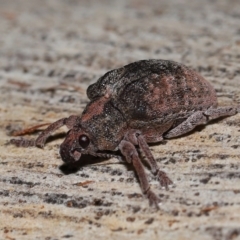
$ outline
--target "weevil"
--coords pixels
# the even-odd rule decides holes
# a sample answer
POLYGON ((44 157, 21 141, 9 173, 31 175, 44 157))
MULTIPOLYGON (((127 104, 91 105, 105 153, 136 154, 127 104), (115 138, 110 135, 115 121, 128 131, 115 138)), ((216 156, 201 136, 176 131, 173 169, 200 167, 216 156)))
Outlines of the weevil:
MULTIPOLYGON (((165 139, 174 138, 185 134, 193 130, 196 126, 206 124, 211 120, 221 117, 234 115, 240 112, 240 106, 218 107, 216 94, 214 88, 199 74, 188 67, 174 61, 162 60, 141 60, 117 69, 111 70, 99 78, 97 82, 89 86, 87 90, 87 95, 90 101, 80 116, 71 116, 67 118, 63 118, 49 125, 38 137, 33 144, 38 147, 43 147, 48 137, 55 131, 65 124, 69 129, 65 139, 60 146, 60 153, 61 157, 64 162, 74 162, 79 161, 82 155, 87 154, 99 157, 105 157, 110 158, 113 152, 119 150, 124 157, 127 163, 132 164, 138 176, 142 190, 149 200, 150 205, 158 206, 160 199, 151 189, 141 160, 141 153, 145 158, 153 175, 157 176, 161 186, 167 188, 173 182, 164 171, 160 170, 155 159, 149 148, 148 143, 155 143, 163 141, 165 139)), ((11 139, 11 143, 19 146, 28 144, 25 140, 11 139)))

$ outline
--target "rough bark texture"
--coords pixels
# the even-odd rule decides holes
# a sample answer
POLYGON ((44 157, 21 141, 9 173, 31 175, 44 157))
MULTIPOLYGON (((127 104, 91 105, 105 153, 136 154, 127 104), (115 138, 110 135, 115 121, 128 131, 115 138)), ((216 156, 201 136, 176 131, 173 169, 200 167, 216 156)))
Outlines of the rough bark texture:
MULTIPOLYGON (((191 66, 211 82, 217 91, 220 106, 240 103, 240 4, 238 0, 202 1, 146 1, 140 0, 122 1, 76 1, 72 0, 34 1, 1 0, 0 5, 0 183, 0 239, 172 239, 240 239, 240 114, 213 122, 205 127, 200 127, 190 135, 152 146, 151 149, 160 166, 177 185, 168 191, 161 190, 157 181, 148 173, 152 188, 162 197, 162 204, 159 211, 149 207, 147 199, 143 199, 138 181, 130 166, 113 158, 107 161, 100 162, 95 159, 86 158, 79 169, 63 166, 58 151, 66 130, 62 128, 43 149, 35 148, 18 148, 4 144, 10 140, 14 131, 49 122, 76 114, 80 114, 87 102, 86 88, 107 71, 141 59, 169 59, 191 66)), ((26 137, 37 137, 37 133, 26 137)))

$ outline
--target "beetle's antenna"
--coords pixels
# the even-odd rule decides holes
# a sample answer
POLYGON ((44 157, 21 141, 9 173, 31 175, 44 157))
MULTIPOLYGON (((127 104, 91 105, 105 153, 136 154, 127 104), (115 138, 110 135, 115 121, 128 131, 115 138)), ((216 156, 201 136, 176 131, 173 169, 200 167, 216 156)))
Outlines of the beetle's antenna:
POLYGON ((92 153, 90 154, 97 157, 106 158, 113 158, 111 157, 116 158, 121 161, 123 160, 121 156, 107 153, 92 153))

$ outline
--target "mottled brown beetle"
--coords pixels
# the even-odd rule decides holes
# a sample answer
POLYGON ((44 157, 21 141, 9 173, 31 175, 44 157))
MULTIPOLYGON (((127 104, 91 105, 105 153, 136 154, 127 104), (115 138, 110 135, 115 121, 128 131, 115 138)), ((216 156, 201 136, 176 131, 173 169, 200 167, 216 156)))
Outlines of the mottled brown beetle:
MULTIPOLYGON (((45 129, 40 135, 33 144, 39 147, 43 147, 48 137, 61 126, 65 125, 70 129, 60 147, 60 154, 64 162, 74 162, 79 160, 82 154, 88 154, 101 157, 111 157, 110 151, 120 150, 128 163, 132 163, 135 170, 139 178, 143 193, 148 197, 151 206, 153 204, 157 206, 160 200, 151 190, 142 164, 136 146, 138 146, 145 157, 151 169, 152 173, 158 177, 160 184, 167 189, 172 182, 165 173, 159 169, 147 143, 152 143, 161 142, 162 140, 179 136, 189 132, 198 125, 205 124, 211 120, 224 116, 229 116, 240 112, 240 106, 234 107, 217 107, 217 100, 215 91, 211 85, 201 76, 196 72, 181 64, 172 61, 162 60, 142 60, 108 72, 95 83, 88 87, 87 92, 90 101, 84 110, 81 116, 72 116, 58 120, 45 129)), ((30 141, 13 139, 10 142, 18 146, 25 145, 31 145, 30 141)))

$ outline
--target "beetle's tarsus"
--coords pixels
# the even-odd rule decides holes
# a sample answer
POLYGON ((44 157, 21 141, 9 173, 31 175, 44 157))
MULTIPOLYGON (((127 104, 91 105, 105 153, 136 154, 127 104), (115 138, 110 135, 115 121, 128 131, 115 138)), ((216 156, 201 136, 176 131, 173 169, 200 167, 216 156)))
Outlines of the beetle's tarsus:
POLYGON ((40 141, 37 142, 36 140, 36 147, 43 148, 44 148, 46 140, 45 138, 44 140, 40 142, 40 141))
POLYGON ((161 186, 167 190, 169 190, 169 186, 174 184, 173 183, 173 182, 167 175, 164 171, 160 171, 160 169, 157 173, 158 180, 161 186))
POLYGON ((157 207, 155 208, 159 209, 159 205, 161 202, 160 198, 150 189, 146 192, 146 195, 149 200, 149 205, 152 206, 157 207))
POLYGON ((14 146, 20 147, 24 147, 24 148, 36 146, 35 143, 35 139, 27 139, 21 138, 19 139, 11 139, 9 142, 9 144, 16 145, 14 146))

